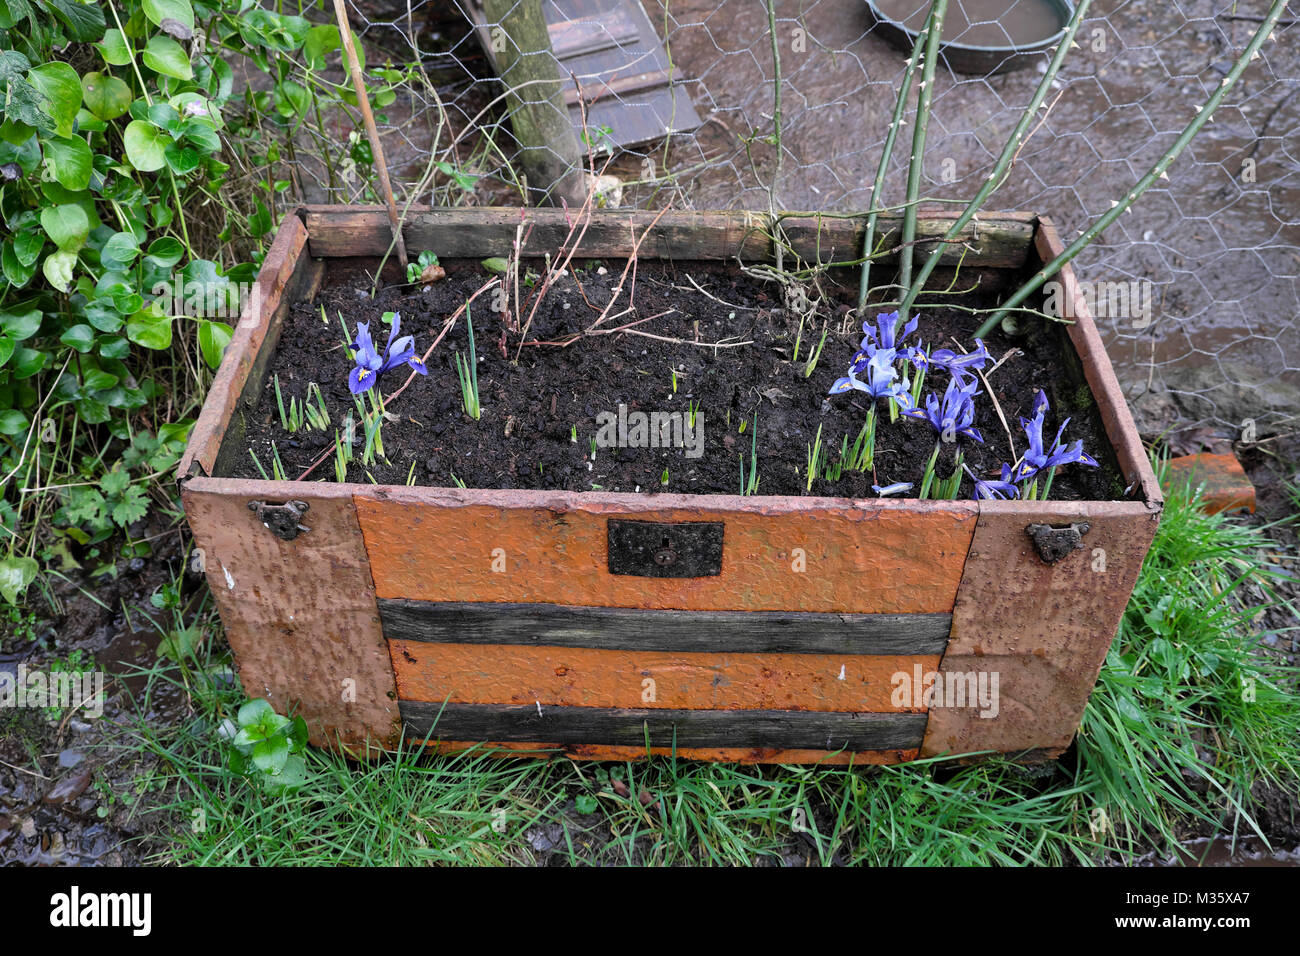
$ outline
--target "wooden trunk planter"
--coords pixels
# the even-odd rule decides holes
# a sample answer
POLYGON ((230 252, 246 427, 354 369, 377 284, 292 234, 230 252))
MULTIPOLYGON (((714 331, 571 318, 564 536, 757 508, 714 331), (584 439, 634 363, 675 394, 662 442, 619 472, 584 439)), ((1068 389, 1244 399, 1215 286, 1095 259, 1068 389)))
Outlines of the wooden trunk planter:
MULTIPOLYGON (((285 218, 179 466, 182 498, 247 694, 306 717, 314 743, 356 751, 395 747, 402 735, 458 750, 486 742, 506 750, 619 760, 672 751, 689 758, 762 762, 898 762, 935 754, 994 751, 1039 757, 1057 756, 1071 741, 1157 525, 1162 498, 1101 342, 1068 266, 1060 275, 1074 322, 1061 326, 1072 374, 1091 388, 1131 498, 1092 502, 860 500, 838 498, 508 491, 232 479, 224 463, 242 455, 243 413, 257 403, 289 304, 313 296, 331 259, 382 256, 390 240, 386 216, 378 207, 307 207, 285 218), (893 703, 892 676, 898 675, 998 676, 998 714, 982 717, 978 706, 903 706, 893 703), (1080 546, 1049 563, 1031 537, 1031 526, 1071 527, 1084 531, 1080 546), (690 558, 664 567, 653 559, 664 548, 690 558)), ((651 212, 598 212, 583 241, 582 255, 626 257, 636 236, 650 229, 640 255, 685 260, 764 257, 770 250, 751 214, 668 212, 653 225, 651 212)), ((514 239, 519 210, 429 209, 412 212, 405 230, 407 249, 433 248, 445 257, 498 255, 514 239)), ((964 267, 1004 270, 1009 279, 1060 253, 1060 240, 1047 219, 1015 213, 985 215, 967 230, 964 267)), ((853 260, 861 238, 859 220, 788 219, 786 233, 808 259, 853 260)), ((557 249, 568 232, 563 211, 531 210, 533 248, 557 249)), ((940 216, 921 222, 921 237, 939 236, 949 221, 940 216)))

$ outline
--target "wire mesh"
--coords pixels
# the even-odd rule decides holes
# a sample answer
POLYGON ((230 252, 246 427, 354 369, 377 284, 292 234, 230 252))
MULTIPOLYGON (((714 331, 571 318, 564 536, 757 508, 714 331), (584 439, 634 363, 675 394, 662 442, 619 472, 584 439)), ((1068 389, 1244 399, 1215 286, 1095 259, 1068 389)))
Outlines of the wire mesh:
MULTIPOLYGON (((1162 181, 1074 262, 1140 426, 1153 434, 1196 423, 1245 440, 1296 428, 1300 397, 1300 26, 1285 18, 1215 116, 1162 181)), ((907 58, 863 0, 776 0, 775 34, 781 63, 780 146, 773 145, 775 70, 766 4, 758 0, 640 0, 654 34, 630 38, 617 7, 635 8, 638 0, 541 0, 549 23, 574 22, 633 64, 617 73, 574 75, 589 104, 588 146, 606 147, 620 130, 602 127, 595 113, 632 124, 650 114, 673 133, 615 149, 600 159, 621 182, 607 200, 624 206, 767 209, 772 182, 779 206, 789 210, 860 211, 871 207, 871 186, 907 58), (676 91, 687 95, 700 124, 647 104, 646 88, 613 80, 635 75, 661 47, 676 91)), ((1031 136, 988 208, 1028 210, 1051 217, 1068 241, 1111 207, 1169 146, 1227 72, 1267 9, 1267 3, 1214 0, 1099 2, 1089 12, 1031 136)), ((353 28, 369 51, 368 80, 396 94, 378 113, 398 201, 480 204, 519 202, 518 152, 503 91, 488 53, 496 27, 471 0, 348 0, 353 28), (385 60, 407 72, 400 83, 377 72, 385 60)), ((921 195, 937 201, 968 198, 983 180, 1031 96, 1048 59, 1041 53, 1020 70, 992 75, 965 74, 942 62, 937 74, 921 195)), ((967 14, 944 38, 998 45, 995 30, 1022 44, 1034 26, 1034 2, 1017 0, 1009 17, 996 0, 950 0, 967 14)), ((879 202, 900 203, 906 182, 911 113, 879 202)), ((354 201, 361 197, 355 182, 322 183, 313 188, 317 201, 354 201)), ((919 0, 876 0, 886 13, 926 6, 919 0)), ((561 57, 558 68, 567 77, 574 62, 561 57)))

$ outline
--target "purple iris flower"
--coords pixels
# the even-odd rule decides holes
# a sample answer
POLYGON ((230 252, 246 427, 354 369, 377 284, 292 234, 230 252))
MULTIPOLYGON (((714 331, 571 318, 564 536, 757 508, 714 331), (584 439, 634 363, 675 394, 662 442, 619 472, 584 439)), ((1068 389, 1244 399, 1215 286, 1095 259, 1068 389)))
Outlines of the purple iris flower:
POLYGON ((1062 446, 1061 439, 1064 431, 1070 420, 1066 419, 1059 428, 1054 442, 1050 448, 1044 448, 1043 428, 1049 405, 1044 392, 1040 389, 1036 395, 1033 408, 1034 418, 1027 420, 1020 417, 1020 423, 1027 437, 1029 446, 1015 472, 1015 481, 1022 482, 1030 480, 1043 471, 1074 462, 1097 468, 1098 462, 1082 451, 1082 440, 1077 440, 1067 446, 1062 446))
POLYGON ((975 416, 974 399, 978 394, 975 381, 964 382, 954 377, 949 382, 942 399, 933 392, 927 393, 924 410, 918 406, 902 408, 902 414, 929 422, 941 437, 950 434, 962 436, 983 443, 982 435, 973 425, 975 416))
POLYGON ((911 359, 916 351, 915 347, 903 347, 902 342, 917 330, 918 318, 914 316, 906 324, 899 334, 898 325, 899 312, 878 314, 876 323, 864 322, 862 327, 865 335, 861 342, 859 356, 865 355, 870 356, 882 352, 888 352, 890 361, 901 354, 911 359))
POLYGON ((893 363, 894 357, 891 352, 881 351, 855 360, 847 376, 839 379, 832 385, 829 394, 838 394, 852 390, 864 391, 874 399, 884 397, 893 398, 903 408, 911 407, 911 398, 899 380, 899 372, 893 363), (865 380, 858 377, 865 372, 865 380))
POLYGON ((972 371, 978 370, 982 371, 991 359, 983 340, 976 338, 976 351, 964 354, 948 349, 936 349, 927 356, 922 350, 916 349, 912 358, 913 363, 922 368, 943 368, 952 375, 965 381, 972 371))
POLYGON ((373 387, 382 373, 403 364, 407 365, 420 374, 427 374, 427 367, 415 357, 413 336, 400 336, 400 314, 394 316, 388 342, 382 354, 377 351, 369 331, 368 323, 358 323, 356 341, 348 346, 354 353, 355 366, 349 374, 348 382, 352 394, 359 394, 373 387))
POLYGON ((1019 490, 1016 484, 1011 480, 1012 470, 1010 465, 1003 463, 1001 467, 1001 480, 987 479, 981 479, 967 466, 963 462, 963 468, 973 480, 975 485, 975 499, 1003 500, 1018 498, 1019 490))

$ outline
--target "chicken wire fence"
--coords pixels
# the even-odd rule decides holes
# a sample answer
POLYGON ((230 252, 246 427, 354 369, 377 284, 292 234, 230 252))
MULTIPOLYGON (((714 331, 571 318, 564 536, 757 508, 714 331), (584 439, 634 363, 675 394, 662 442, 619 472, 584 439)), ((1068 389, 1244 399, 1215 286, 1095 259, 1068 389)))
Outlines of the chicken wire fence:
MULTIPOLYGON (((1195 424, 1245 442, 1296 430, 1300 405, 1300 26, 1285 17, 1212 120, 1161 181, 1074 262, 1142 430, 1155 434, 1195 424)), ((781 94, 780 148, 773 144, 775 73, 767 6, 762 0, 640 0, 654 33, 633 37, 622 27, 638 0, 541 0, 549 23, 570 22, 625 53, 630 66, 604 75, 574 75, 585 99, 613 109, 614 124, 658 120, 673 133, 608 150, 621 130, 589 125, 586 142, 620 184, 607 199, 628 208, 768 209, 770 186, 781 208, 814 211, 870 209, 875 174, 908 53, 890 44, 863 0, 776 0, 775 15, 781 94), (634 77, 663 62, 678 97, 688 96, 690 108, 663 109, 634 77)), ((1224 77, 1268 10, 1264 0, 1191 0, 1175 4, 1144 0, 1093 3, 1026 145, 987 208, 1031 211, 1052 217, 1068 241, 1107 211, 1165 151, 1224 77)), ((475 0, 346 0, 351 23, 368 53, 368 80, 392 90, 377 103, 381 137, 398 202, 478 204, 519 203, 517 152, 503 89, 486 50, 494 27, 475 0), (385 63, 405 71, 399 83, 381 71, 385 63)), ((967 199, 985 178, 1047 67, 1045 54, 1022 70, 987 76, 961 74, 940 62, 935 84, 921 195, 937 199, 967 199)), ((879 201, 896 204, 904 199, 911 113, 879 201)), ((322 181, 309 190, 316 201, 364 201, 354 181, 322 181)), ((974 24, 991 0, 950 0, 964 3, 974 24)), ((574 62, 559 63, 566 78, 574 62)))

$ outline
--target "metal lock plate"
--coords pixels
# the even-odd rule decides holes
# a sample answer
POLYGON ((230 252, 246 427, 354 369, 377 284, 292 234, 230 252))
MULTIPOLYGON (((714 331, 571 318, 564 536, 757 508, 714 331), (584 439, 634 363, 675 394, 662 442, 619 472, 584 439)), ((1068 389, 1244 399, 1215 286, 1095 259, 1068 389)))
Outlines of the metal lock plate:
POLYGON ((311 530, 301 524, 301 520, 310 507, 308 503, 300 500, 291 500, 278 504, 254 500, 248 503, 248 508, 256 514, 258 518, 276 537, 286 541, 294 540, 299 534, 311 530))
POLYGON ((1034 544, 1041 559, 1048 564, 1053 564, 1067 556, 1074 551, 1084 547, 1082 537, 1092 528, 1088 522, 1078 522, 1062 527, 1054 527, 1043 524, 1031 524, 1026 527, 1026 532, 1034 544))
POLYGON ((608 570, 611 574, 666 578, 717 576, 721 572, 724 526, 723 522, 693 522, 673 523, 609 519, 607 523, 608 570))

